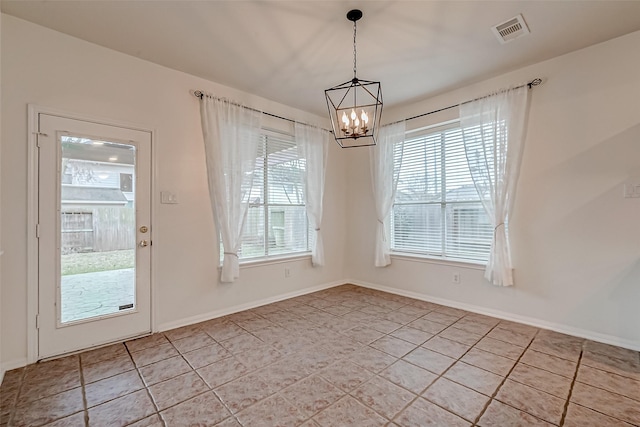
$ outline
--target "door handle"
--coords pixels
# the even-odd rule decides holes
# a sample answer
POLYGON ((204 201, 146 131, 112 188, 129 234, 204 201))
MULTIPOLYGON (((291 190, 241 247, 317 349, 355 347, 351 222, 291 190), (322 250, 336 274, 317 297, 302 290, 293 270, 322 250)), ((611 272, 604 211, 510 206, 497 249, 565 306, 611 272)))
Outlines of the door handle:
POLYGON ((141 240, 138 245, 140 247, 147 247, 149 244, 150 243, 146 240, 141 240))

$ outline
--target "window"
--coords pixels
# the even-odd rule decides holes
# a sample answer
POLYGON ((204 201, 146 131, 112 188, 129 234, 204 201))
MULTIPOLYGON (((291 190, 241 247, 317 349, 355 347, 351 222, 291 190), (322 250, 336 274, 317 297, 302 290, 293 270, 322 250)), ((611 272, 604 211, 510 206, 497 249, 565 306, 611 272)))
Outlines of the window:
POLYGON ((447 259, 478 261, 484 261, 488 259, 493 231, 472 180, 464 149, 461 128, 437 128, 405 140, 403 151, 399 145, 395 150, 396 166, 400 163, 400 154, 403 153, 399 176, 396 196, 391 215, 391 247, 393 251, 418 254, 447 259))
POLYGON ((264 131, 258 150, 252 190, 245 197, 249 198, 250 204, 245 224, 243 240, 238 256, 240 260, 296 254, 310 251, 309 229, 304 202, 304 186, 303 175, 305 168, 305 160, 299 158, 297 146, 292 136, 264 131))

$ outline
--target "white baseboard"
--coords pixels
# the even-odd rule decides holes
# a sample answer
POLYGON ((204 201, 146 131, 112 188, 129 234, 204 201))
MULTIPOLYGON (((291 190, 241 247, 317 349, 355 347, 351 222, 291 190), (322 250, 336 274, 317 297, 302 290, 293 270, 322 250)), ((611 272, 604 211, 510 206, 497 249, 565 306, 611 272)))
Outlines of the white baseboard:
POLYGON ((22 359, 18 359, 11 361, 5 362, 1 364, 0 365, 0 384, 1 384, 4 377, 5 372, 9 371, 14 369, 21 368, 27 365, 27 359, 25 358, 20 358, 22 359))
POLYGON ((156 332, 161 332, 221 317, 261 306, 315 292, 342 285, 348 282, 341 280, 337 281, 306 288, 296 291, 278 295, 259 300, 222 309, 213 311, 179 320, 159 324, 156 332))
POLYGON ((516 322, 544 329, 579 337, 636 351, 640 351, 640 343, 624 339, 611 335, 599 333, 579 328, 572 327, 531 317, 524 316, 471 304, 468 304, 446 299, 434 297, 428 295, 375 284, 358 280, 351 280, 344 282, 364 287, 429 302, 443 305, 497 318, 516 322))

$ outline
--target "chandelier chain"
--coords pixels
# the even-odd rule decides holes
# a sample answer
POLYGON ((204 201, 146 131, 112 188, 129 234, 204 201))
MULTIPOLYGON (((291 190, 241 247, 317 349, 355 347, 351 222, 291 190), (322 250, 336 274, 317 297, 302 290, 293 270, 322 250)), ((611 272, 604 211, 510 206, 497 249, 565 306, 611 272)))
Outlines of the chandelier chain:
POLYGON ((358 22, 354 21, 354 26, 353 45, 353 49, 354 59, 353 68, 354 78, 356 78, 356 54, 357 56, 356 49, 356 37, 357 27, 357 23, 358 22))

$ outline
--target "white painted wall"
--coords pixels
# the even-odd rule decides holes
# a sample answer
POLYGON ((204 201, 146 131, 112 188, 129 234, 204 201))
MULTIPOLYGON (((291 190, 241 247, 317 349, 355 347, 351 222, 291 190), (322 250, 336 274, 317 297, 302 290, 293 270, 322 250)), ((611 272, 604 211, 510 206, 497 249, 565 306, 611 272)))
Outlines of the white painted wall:
POLYGON ((214 229, 208 195, 198 101, 188 90, 201 89, 276 114, 309 123, 328 126, 325 119, 242 92, 97 46, 4 14, 2 20, 2 198, 1 232, 4 238, 5 254, 2 258, 1 290, 2 350, 0 360, 6 369, 26 362, 27 350, 27 104, 31 103, 104 119, 127 122, 154 130, 154 164, 155 168, 153 242, 153 288, 156 304, 156 326, 163 329, 191 322, 239 306, 336 282, 344 277, 343 264, 346 229, 345 207, 346 201, 344 156, 337 146, 331 145, 326 187, 324 232, 326 267, 311 268, 310 257, 285 263, 242 268, 240 280, 233 284, 219 284, 217 234, 214 229), (176 193, 180 199, 177 205, 159 204, 159 195, 162 190, 176 193), (291 278, 284 279, 284 265, 291 269, 291 278))
MULTIPOLYGON (((483 279, 483 271, 456 266, 394 259, 388 268, 374 268, 373 263, 375 224, 367 152, 357 150, 348 152, 348 177, 350 184, 348 201, 349 223, 347 275, 356 283, 370 284, 499 315, 640 349, 640 199, 623 199, 623 183, 640 183, 640 31, 522 69, 422 102, 385 112, 386 122, 438 109, 486 94, 496 89, 523 83, 535 77, 545 77, 545 84, 533 89, 527 140, 511 228, 516 285, 512 288, 494 287, 483 279), (462 284, 452 285, 453 272, 461 272, 462 284)), ((457 114, 455 109, 429 120, 447 119, 457 114)))

